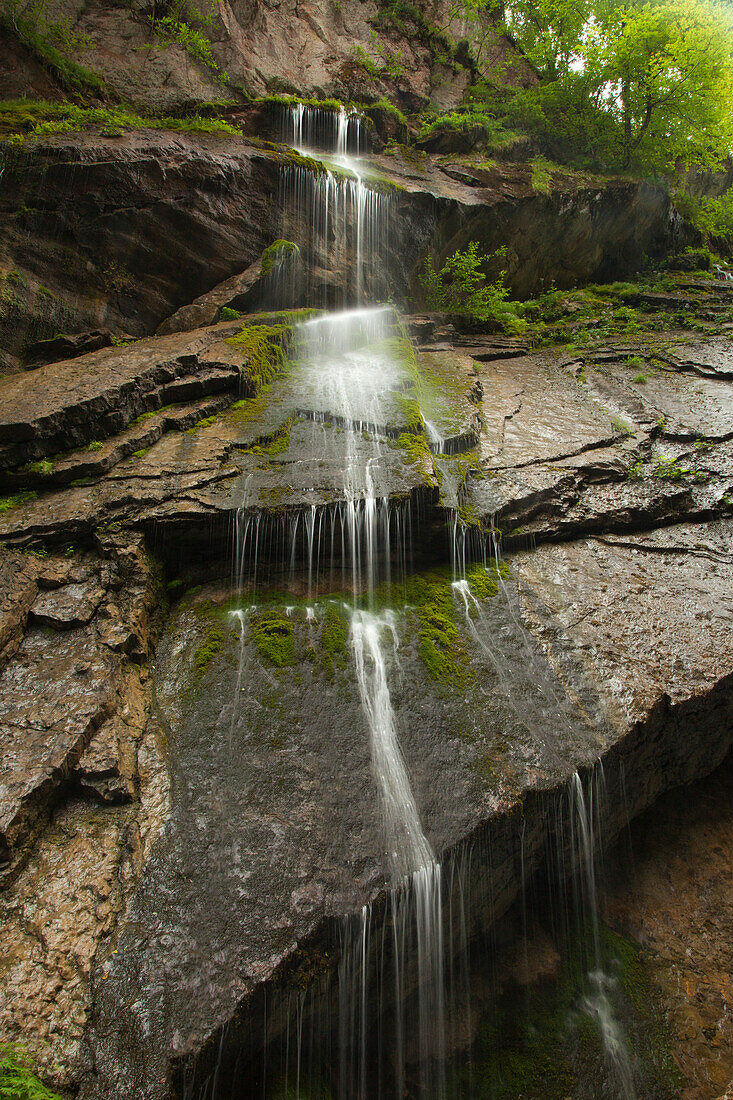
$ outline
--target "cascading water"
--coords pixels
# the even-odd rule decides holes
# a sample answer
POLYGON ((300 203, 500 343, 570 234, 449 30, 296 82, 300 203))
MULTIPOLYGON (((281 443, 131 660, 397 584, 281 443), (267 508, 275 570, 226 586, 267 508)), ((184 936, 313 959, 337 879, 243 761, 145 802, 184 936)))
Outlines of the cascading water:
MULTIPOLYGON (((339 584, 353 593, 349 640, 382 811, 384 847, 391 880, 389 899, 394 1004, 401 1007, 408 984, 417 1004, 416 1028, 398 1008, 389 1047, 397 1054, 387 1093, 404 1094, 406 1047, 419 1066, 420 1093, 438 1098, 444 1094, 443 944, 440 866, 424 832, 400 745, 389 682, 398 664, 397 616, 391 611, 374 611, 375 589, 380 583, 389 597, 393 566, 405 568, 411 525, 410 502, 394 506, 378 487, 386 481, 382 467, 389 425, 403 423, 401 400, 406 382, 395 348, 395 338, 405 338, 392 307, 362 305, 386 296, 386 262, 390 195, 371 185, 358 157, 367 145, 359 117, 351 111, 323 112, 296 104, 284 112, 282 136, 295 151, 310 157, 324 148, 330 157, 317 168, 296 162, 282 170, 283 235, 295 240, 310 272, 322 273, 322 285, 294 286, 282 281, 272 289, 273 304, 355 302, 363 307, 326 315, 296 325, 293 352, 310 439, 309 452, 332 460, 343 472, 340 500, 269 520, 251 509, 247 488, 236 522, 235 553, 238 586, 257 589, 261 564, 272 556, 288 562, 291 580, 301 560, 305 562, 309 602, 326 580, 331 590, 339 584), (342 562, 340 576, 334 576, 334 560, 342 562)), ((340 1096, 363 1098, 374 1095, 370 1007, 375 995, 370 963, 371 911, 367 906, 343 925, 339 976, 340 1096)), ((302 1006, 298 1001, 295 1060, 286 1052, 286 1066, 296 1065, 295 1095, 299 1095, 302 1006)), ((243 638, 245 612, 237 613, 243 638)))
POLYGON ((592 968, 588 975, 589 990, 583 1000, 584 1010, 595 1022, 602 1041, 605 1058, 617 1083, 622 1100, 635 1100, 636 1095, 629 1056, 622 1030, 614 1014, 609 994, 613 981, 604 969, 601 950, 598 914, 596 876, 596 843, 594 818, 600 819, 599 799, 602 788, 602 769, 600 765, 597 772, 600 782, 592 780, 590 788, 591 796, 587 805, 582 782, 578 772, 573 775, 569 791, 571 830, 571 851, 573 862, 573 882, 576 893, 575 909, 583 918, 590 931, 592 943, 592 968))
POLYGON ((386 263, 392 208, 392 193, 373 180, 360 155, 369 146, 361 120, 356 112, 318 110, 297 104, 285 109, 282 128, 283 138, 300 156, 308 158, 308 164, 297 160, 283 168, 281 178, 282 235, 298 243, 303 263, 299 271, 292 265, 278 270, 277 281, 271 288, 272 305, 281 308, 307 301, 309 305, 343 306, 387 299, 389 292, 386 263), (313 170, 312 158, 319 157, 317 171, 313 170))
MULTIPOLYGON (((400 748, 389 689, 386 648, 391 648, 392 664, 396 659, 398 639, 394 612, 357 611, 353 612, 350 639, 355 661, 360 697, 370 730, 373 768, 380 788, 387 849, 394 884, 391 897, 394 935, 395 1004, 401 1004, 406 954, 412 949, 417 955, 419 1059, 421 1092, 436 1097, 443 1095, 444 1033, 443 957, 441 889, 441 868, 424 833, 400 748), (384 647, 385 635, 392 645, 384 647)), ((406 1023, 398 1010, 395 1035, 397 1096, 404 1091, 402 1056, 406 1023)), ((366 907, 356 925, 357 940, 363 944, 369 928, 369 912, 366 907)), ((364 1097, 365 1066, 360 1063, 358 1077, 360 1083, 359 1096, 364 1097)), ((365 1004, 368 995, 360 983, 359 1000, 365 1004)), ((365 985, 368 976, 363 969, 361 981, 365 985)), ((366 1059, 366 1049, 360 1051, 362 1064, 366 1059)))
MULTIPOLYGON (((315 485, 321 458, 343 472, 337 499, 269 517, 256 509, 247 483, 236 525, 236 575, 240 590, 250 586, 255 597, 270 559, 284 563, 289 585, 306 596, 305 621, 310 641, 318 629, 321 593, 342 589, 350 606, 348 643, 381 812, 384 869, 390 877, 383 907, 366 906, 341 924, 336 982, 337 1020, 331 1012, 332 989, 319 1009, 315 992, 288 992, 282 1014, 287 1022, 272 1041, 284 1061, 284 1072, 262 1075, 264 1097, 317 1095, 319 1063, 339 1100, 415 1096, 437 1100, 448 1095, 485 1096, 470 1084, 455 1092, 448 1083, 449 1054, 468 1049, 463 1021, 472 1019, 463 864, 451 864, 447 891, 439 859, 426 835, 400 741, 400 724, 392 696, 401 686, 399 616, 389 606, 395 568, 402 578, 407 572, 413 518, 410 503, 393 504, 386 489, 390 431, 400 425, 406 380, 396 344, 405 337, 393 308, 373 304, 383 283, 388 199, 370 188, 356 157, 366 147, 357 115, 293 106, 284 117, 284 138, 301 154, 325 147, 332 155, 321 171, 298 163, 283 170, 286 218, 311 270, 319 270, 343 288, 341 299, 361 306, 298 323, 291 352, 302 406, 294 410, 314 458, 312 477, 315 485)), ((536 742, 550 715, 559 732, 564 720, 550 677, 539 670, 504 582, 496 545, 489 565, 485 536, 465 524, 457 505, 452 524, 453 600, 492 683, 478 687, 487 701, 536 742), (477 557, 499 596, 491 617, 472 590, 466 565, 477 557)), ((620 1031, 612 1015, 598 942, 593 863, 594 837, 581 788, 572 787, 573 849, 584 889, 576 904, 587 906, 595 945, 583 1006, 598 1025, 607 1059, 624 1100, 634 1100, 633 1080, 620 1031)), ((239 610, 240 651, 234 709, 242 686, 247 613, 239 610)), ((297 288, 310 304, 336 301, 324 285, 297 288)), ((426 424, 426 441, 435 455, 446 455, 446 440, 435 425, 426 424)), ((549 739, 545 760, 559 760, 555 742, 549 739)), ((522 882, 525 876, 525 829, 521 833, 522 882)), ((521 922, 526 936, 528 917, 525 906, 521 922)))

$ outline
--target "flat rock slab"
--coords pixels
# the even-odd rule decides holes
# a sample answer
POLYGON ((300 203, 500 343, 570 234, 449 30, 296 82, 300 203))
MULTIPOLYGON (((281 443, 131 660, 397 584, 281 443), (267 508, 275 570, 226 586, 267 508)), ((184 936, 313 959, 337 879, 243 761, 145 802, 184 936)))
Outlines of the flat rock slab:
POLYGON ((671 366, 666 362, 635 364, 621 361, 611 362, 588 371, 589 394, 597 401, 605 404, 611 414, 631 426, 637 426, 647 431, 662 423, 668 432, 711 439, 726 439, 733 433, 733 343, 716 349, 718 361, 727 363, 728 372, 706 376, 671 366))
POLYGON ((50 592, 42 593, 36 600, 31 609, 32 618, 39 623, 60 630, 83 625, 91 620, 105 595, 105 591, 93 580, 85 583, 66 585, 50 592))
MULTIPOLYGON (((334 607, 348 628, 349 613, 341 601, 325 598, 308 609, 301 598, 270 605, 293 630, 294 660, 279 668, 258 652, 251 633, 259 611, 244 607, 242 624, 204 592, 183 603, 158 651, 156 694, 167 729, 175 797, 170 820, 147 868, 99 993, 100 1091, 114 1087, 108 1073, 121 1057, 126 1086, 163 1077, 167 1059, 203 1042, 214 1020, 223 1021, 324 919, 355 911, 378 892, 388 874, 378 786, 372 765, 369 733, 348 648, 331 660, 321 638, 334 607)), ((429 679, 417 654, 418 626, 412 606, 397 606, 395 623, 400 641, 396 658, 389 658, 389 680, 401 744, 425 830, 437 852, 456 843, 488 814, 512 803, 526 783, 548 784, 597 754, 603 719, 592 725, 562 690, 556 676, 531 637, 517 629, 515 595, 486 600, 474 625, 461 628, 473 650, 463 689, 453 695, 429 679), (529 651, 534 675, 528 680, 520 664, 529 651)), ((444 569, 436 583, 450 595, 450 574, 444 569)), ((465 621, 464 604, 456 597, 456 622, 465 621)))
POLYGON ((549 639, 561 631, 571 638, 587 671, 592 675, 619 730, 645 718, 660 699, 666 695, 673 704, 708 692, 710 684, 726 677, 733 666, 733 522, 723 521, 703 527, 683 524, 644 534, 582 540, 560 546, 545 546, 513 556, 512 565, 524 586, 523 610, 530 623, 549 639), (546 635, 534 597, 540 600, 553 624, 546 635))
POLYGON ((527 357, 478 366, 484 396, 479 406, 486 433, 481 442, 481 456, 487 468, 522 466, 535 462, 559 459, 588 448, 608 444, 614 435, 609 413, 585 395, 582 388, 550 359, 527 357))
POLYGON ((693 371, 697 373, 714 377, 733 378, 733 344, 729 337, 718 337, 699 343, 689 343, 672 346, 669 350, 669 358, 678 364, 681 369, 693 371))
MULTIPOLYGON (((185 376, 216 368, 236 375, 242 364, 242 356, 224 340, 239 329, 235 322, 189 333, 137 341, 125 347, 108 348, 67 361, 42 366, 31 374, 0 379, 0 465, 8 467, 21 460, 22 447, 35 458, 66 447, 105 437, 124 428, 138 415, 166 403, 165 386, 185 376)), ((177 400, 172 390, 170 400, 177 400)))
POLYGON ((418 353, 418 367, 421 373, 422 381, 419 398, 422 413, 426 421, 438 436, 443 447, 450 451, 465 450, 477 444, 481 428, 478 409, 483 391, 476 366, 471 355, 461 350, 447 351, 443 350, 423 349, 418 353))

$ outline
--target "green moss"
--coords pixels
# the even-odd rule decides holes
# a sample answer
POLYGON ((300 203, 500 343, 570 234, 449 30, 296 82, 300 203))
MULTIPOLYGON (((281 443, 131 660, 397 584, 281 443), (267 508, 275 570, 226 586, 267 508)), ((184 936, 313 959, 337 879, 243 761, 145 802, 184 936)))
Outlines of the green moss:
POLYGON ((267 440, 243 449, 243 453, 266 457, 274 457, 286 451, 289 445, 290 440, 291 418, 274 435, 267 440))
POLYGON ((11 496, 0 498, 0 515, 1 515, 28 502, 37 498, 38 494, 36 491, 23 491, 11 496))
POLYGON ((263 251, 261 258, 261 275, 264 277, 270 275, 274 268, 278 266, 286 259, 300 252, 299 247, 293 242, 283 239, 278 239, 263 251))
POLYGON ((214 620, 210 622, 206 629, 204 642, 197 648, 194 654, 194 666, 197 677, 201 678, 205 674, 214 658, 221 654, 225 638, 225 632, 220 622, 214 620))
POLYGON ((5 1100, 62 1100, 58 1095, 47 1088, 33 1072, 27 1056, 19 1047, 3 1043, 0 1047, 0 1099, 5 1100))
POLYGON ((143 457, 147 454, 151 447, 147 446, 137 450, 131 453, 130 457, 132 458, 139 459, 143 457))
POLYGON ((241 131, 225 120, 204 118, 193 116, 178 118, 163 116, 144 116, 120 107, 82 107, 72 103, 57 103, 24 100, 0 102, 0 136, 14 136, 22 142, 23 138, 100 129, 108 133, 147 129, 192 132, 218 133, 241 137, 241 131))
POLYGON ((429 464, 433 459, 425 435, 416 433, 402 432, 395 441, 391 441, 390 445, 400 449, 403 453, 406 462, 412 465, 420 465, 427 461, 429 464))
POLYGON ((131 422, 131 426, 137 425, 156 416, 166 408, 170 406, 165 406, 159 409, 150 410, 141 414, 131 422))
POLYGON ((349 630, 349 623, 344 607, 331 602, 327 605, 324 615, 320 638, 320 644, 322 652, 322 663, 328 678, 332 679, 337 668, 344 668, 348 662, 349 648, 348 644, 349 630))
MULTIPOLYGON (((403 596, 405 603, 413 607, 418 621, 418 653, 429 677, 437 686, 440 693, 467 686, 470 673, 468 647, 456 624, 455 604, 449 576, 447 572, 425 572, 408 577, 403 588, 403 596)), ((377 592, 378 599, 384 594, 377 592)))
POLYGON ((227 343, 239 350, 247 361, 247 376, 253 396, 259 392, 263 385, 271 381, 283 367, 287 351, 291 345, 293 336, 292 326, 288 324, 262 325, 249 324, 243 327, 240 332, 228 339, 227 343))
POLYGON ((34 474, 44 476, 50 475, 53 471, 54 467, 54 462, 49 459, 42 459, 33 462, 27 463, 22 469, 24 473, 34 474))
MULTIPOLYGON (((103 448, 103 442, 98 440, 94 440, 87 445, 87 450, 92 451, 97 451, 103 448)), ((143 414, 146 415, 151 415, 149 414, 143 414)))
POLYGON ((541 157, 539 157, 530 162, 531 172, 531 185, 533 189, 545 195, 549 195, 551 186, 552 172, 557 170, 557 166, 541 157))
POLYGON ((265 610, 251 615, 249 622, 250 637, 261 656, 278 668, 294 665, 296 661, 295 654, 295 636, 293 624, 285 617, 284 613, 273 610, 265 610))
POLYGON ((497 595, 500 577, 504 578, 509 575, 508 566, 502 561, 498 567, 494 564, 487 567, 480 565, 467 570, 466 577, 470 588, 475 597, 480 600, 492 598, 497 595))

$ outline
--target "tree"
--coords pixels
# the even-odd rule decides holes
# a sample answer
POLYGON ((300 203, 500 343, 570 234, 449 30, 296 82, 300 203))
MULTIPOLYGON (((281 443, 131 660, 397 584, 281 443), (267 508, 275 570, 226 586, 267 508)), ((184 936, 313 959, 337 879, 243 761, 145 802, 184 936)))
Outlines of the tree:
POLYGON ((604 79, 603 96, 605 107, 619 123, 622 166, 628 167, 635 161, 662 168, 672 168, 678 160, 688 165, 711 166, 732 149, 731 99, 733 94, 733 63, 729 22, 726 10, 713 4, 684 0, 667 3, 650 3, 610 10, 600 28, 603 38, 593 47, 604 79))
POLYGON ((568 71, 582 47, 585 30, 593 13, 591 0, 508 0, 505 6, 504 20, 507 32, 519 45, 540 76, 549 80, 555 80, 568 71))
POLYGON ((572 145, 594 157, 619 166, 664 171, 679 163, 709 167, 728 154, 733 146, 733 123, 730 107, 733 90, 731 9, 717 0, 648 0, 633 4, 599 0, 592 9, 588 0, 506 0, 505 24, 542 79, 539 86, 518 95, 517 105, 529 120, 535 112, 537 132, 551 144, 572 145))
POLYGON ((428 308, 432 310, 443 310, 463 316, 476 323, 495 326, 509 332, 520 332, 524 325, 517 316, 516 305, 507 301, 510 292, 505 282, 506 270, 501 270, 494 281, 489 281, 483 267, 493 267, 506 256, 506 248, 500 248, 489 254, 480 254, 478 241, 469 242, 464 252, 458 250, 447 258, 439 272, 430 257, 425 261, 423 271, 418 275, 428 308))

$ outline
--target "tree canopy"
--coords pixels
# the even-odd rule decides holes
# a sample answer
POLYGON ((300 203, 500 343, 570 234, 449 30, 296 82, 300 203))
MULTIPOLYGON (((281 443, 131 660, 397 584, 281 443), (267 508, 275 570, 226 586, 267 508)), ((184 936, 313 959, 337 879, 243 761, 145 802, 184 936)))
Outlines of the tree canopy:
POLYGON ((506 0, 503 17, 505 31, 514 39, 537 74, 537 87, 514 90, 514 95, 504 96, 503 106, 508 122, 537 132, 549 148, 565 154, 570 146, 584 151, 593 159, 610 165, 664 172, 678 165, 708 167, 720 161, 733 148, 733 8, 716 0, 640 0, 636 3, 599 0, 506 0))

